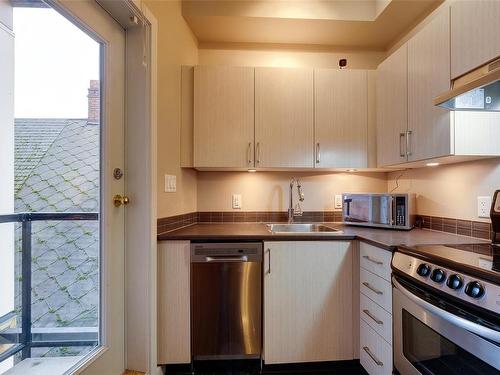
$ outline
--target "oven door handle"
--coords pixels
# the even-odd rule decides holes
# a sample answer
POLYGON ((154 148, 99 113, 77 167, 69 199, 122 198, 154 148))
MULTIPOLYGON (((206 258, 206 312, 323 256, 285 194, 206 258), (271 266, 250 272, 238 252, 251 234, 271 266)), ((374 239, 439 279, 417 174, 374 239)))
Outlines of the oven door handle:
POLYGON ((457 326, 473 333, 486 339, 488 339, 496 343, 500 343, 500 332, 488 328, 477 324, 463 318, 457 316, 437 307, 434 305, 416 296, 408 290, 393 277, 392 280, 394 287, 410 300, 424 309, 457 326))

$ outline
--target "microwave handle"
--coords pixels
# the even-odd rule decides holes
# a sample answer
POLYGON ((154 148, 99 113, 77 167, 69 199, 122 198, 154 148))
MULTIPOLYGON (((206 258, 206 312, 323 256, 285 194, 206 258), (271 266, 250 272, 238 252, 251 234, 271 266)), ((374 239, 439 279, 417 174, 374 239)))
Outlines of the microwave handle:
POLYGON ((395 217, 395 211, 394 213, 395 207, 394 202, 394 198, 392 195, 390 198, 389 216, 389 224, 393 226, 395 225, 394 219, 395 217))
POLYGON ((496 343, 500 343, 500 332, 493 330, 450 313, 418 297, 409 291, 392 276, 392 282, 395 288, 410 300, 424 309, 456 326, 469 331, 486 339, 488 339, 496 343))
POLYGON ((352 198, 344 198, 345 208, 345 216, 348 217, 350 216, 350 203, 352 202, 352 198))

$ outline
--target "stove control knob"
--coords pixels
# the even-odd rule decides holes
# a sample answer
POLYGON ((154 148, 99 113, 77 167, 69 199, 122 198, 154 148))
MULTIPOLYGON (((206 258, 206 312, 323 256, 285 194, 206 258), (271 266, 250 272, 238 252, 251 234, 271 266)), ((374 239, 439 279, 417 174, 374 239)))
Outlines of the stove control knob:
POLYGON ((443 270, 438 268, 438 269, 433 270, 430 277, 434 282, 439 283, 443 283, 446 278, 446 274, 443 270))
POLYGON ((462 288, 463 284, 463 280, 461 276, 456 274, 451 274, 453 275, 450 275, 447 281, 446 285, 450 288, 454 290, 458 290, 462 288))
POLYGON ((423 263, 419 265, 417 269, 417 274, 423 277, 427 277, 429 274, 431 270, 430 266, 425 263, 423 263))
POLYGON ((484 287, 478 282, 476 281, 472 281, 467 284, 465 288, 465 293, 470 297, 478 299, 482 297, 485 293, 484 287))

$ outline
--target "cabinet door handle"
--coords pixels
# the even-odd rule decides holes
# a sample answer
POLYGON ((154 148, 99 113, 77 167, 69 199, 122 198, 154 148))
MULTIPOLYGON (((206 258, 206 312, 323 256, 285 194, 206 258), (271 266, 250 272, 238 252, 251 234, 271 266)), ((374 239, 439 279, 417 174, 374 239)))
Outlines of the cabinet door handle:
POLYGON ((378 366, 383 366, 383 362, 378 359, 370 350, 367 346, 364 346, 363 349, 370 357, 378 366))
MULTIPOLYGON (((403 138, 406 138, 406 133, 402 132, 403 133, 400 133, 399 143, 400 157, 405 157, 407 153, 403 152, 402 140, 403 138)), ((405 144, 407 143, 405 139, 405 144)))
POLYGON ((260 142, 257 142, 256 145, 256 163, 259 164, 260 164, 260 142))
POLYGON ((247 156, 248 164, 252 165, 252 158, 251 154, 252 142, 249 142, 248 145, 247 152, 247 156))
POLYGON ((267 249, 268 255, 268 274, 271 274, 271 249, 269 248, 267 249))
POLYGON ((378 295, 383 295, 383 292, 377 289, 372 286, 367 282, 363 282, 362 284, 369 289, 378 295))
POLYGON ((409 129, 406 133, 406 154, 407 156, 411 156, 412 155, 411 142, 412 131, 410 130, 409 129))
POLYGON ((382 321, 374 316, 368 309, 364 309, 363 312, 374 321, 379 325, 383 325, 383 321, 382 321))
POLYGON ((365 259, 378 265, 382 265, 385 264, 381 261, 374 259, 367 255, 363 255, 365 256, 361 256, 365 259))
POLYGON ((320 147, 320 143, 318 141, 316 144, 316 162, 318 165, 321 161, 320 147))

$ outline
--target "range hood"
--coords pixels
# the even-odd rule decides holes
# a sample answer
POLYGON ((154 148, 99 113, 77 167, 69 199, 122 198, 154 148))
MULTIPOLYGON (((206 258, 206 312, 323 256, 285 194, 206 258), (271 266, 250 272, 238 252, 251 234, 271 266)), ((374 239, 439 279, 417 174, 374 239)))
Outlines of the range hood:
POLYGON ((500 58, 474 70, 456 79, 452 83, 452 88, 434 99, 434 104, 450 110, 463 111, 500 111, 500 58))

